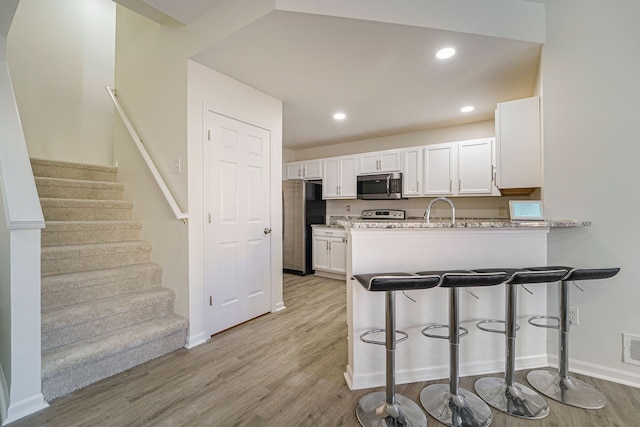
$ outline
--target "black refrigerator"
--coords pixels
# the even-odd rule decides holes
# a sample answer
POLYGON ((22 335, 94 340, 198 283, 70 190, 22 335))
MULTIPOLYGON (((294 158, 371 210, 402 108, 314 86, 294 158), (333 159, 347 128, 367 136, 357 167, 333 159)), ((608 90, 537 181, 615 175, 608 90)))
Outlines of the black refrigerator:
POLYGON ((326 210, 326 202, 322 198, 322 186, 321 181, 288 180, 283 182, 283 271, 302 275, 313 273, 312 264, 312 224, 325 224, 326 210))

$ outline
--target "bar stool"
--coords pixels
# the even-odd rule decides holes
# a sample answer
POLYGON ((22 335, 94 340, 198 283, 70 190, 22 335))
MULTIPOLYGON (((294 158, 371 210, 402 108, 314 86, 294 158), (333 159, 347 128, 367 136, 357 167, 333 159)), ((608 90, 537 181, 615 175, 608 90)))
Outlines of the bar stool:
POLYGON ((420 401, 427 412, 442 423, 456 427, 484 427, 490 425, 493 418, 491 410, 480 398, 471 392, 459 387, 459 353, 460 337, 466 335, 467 330, 460 327, 459 314, 459 292, 460 288, 497 285, 505 281, 507 276, 506 272, 480 273, 465 271, 447 271, 443 272, 420 272, 421 275, 439 274, 443 277, 439 287, 449 288, 449 324, 428 326, 422 330, 423 335, 433 338, 449 339, 449 361, 450 365, 449 384, 435 384, 425 387, 420 393, 420 401), (448 328, 448 335, 433 334, 427 331, 441 328, 448 328))
POLYGON ((395 291, 402 291, 435 288, 440 282, 441 278, 438 274, 424 275, 418 275, 407 273, 382 273, 380 274, 372 274, 354 275, 355 279, 368 291, 377 292, 384 291, 386 295, 385 318, 385 329, 374 329, 363 333, 360 337, 362 341, 374 344, 385 345, 386 351, 386 388, 384 392, 372 392, 361 398, 356 408, 356 415, 361 425, 365 427, 384 426, 405 427, 426 427, 427 423, 426 415, 416 403, 404 396, 395 393, 395 357, 396 343, 406 340, 409 336, 404 332, 396 330, 395 301, 395 291), (385 342, 365 338, 370 334, 385 331, 385 342), (396 332, 404 336, 396 341, 396 332))
MULTIPOLYGON (((619 272, 620 268, 582 268, 578 269, 568 268, 568 274, 559 281, 559 296, 560 302, 559 317, 549 316, 535 316, 528 319, 529 323, 534 326, 559 329, 559 371, 538 370, 532 371, 527 375, 528 382, 541 393, 550 398, 572 406, 587 409, 598 409, 606 406, 606 399, 603 394, 587 383, 570 376, 568 364, 569 358, 569 281, 605 279, 615 276, 619 272), (552 319, 557 321, 558 325, 550 325, 536 322, 540 319, 552 319)), ((531 270, 564 268, 568 267, 547 267, 545 268, 531 268, 531 270)))
MULTIPOLYGON (((481 320, 475 325, 480 329, 488 332, 501 333, 505 335, 505 378, 489 377, 479 379, 475 384, 476 393, 489 405, 501 411, 518 417, 530 419, 540 419, 546 417, 549 412, 549 407, 545 400, 537 393, 525 385, 515 382, 514 376, 515 369, 516 334, 519 327, 516 322, 517 314, 517 286, 528 284, 554 282, 562 279, 569 272, 565 269, 537 271, 511 269, 507 269, 505 309, 505 320, 481 320), (484 326, 496 323, 504 323, 504 330, 491 328, 484 326)), ((494 269, 474 270, 478 272, 485 272, 498 271, 494 269)))

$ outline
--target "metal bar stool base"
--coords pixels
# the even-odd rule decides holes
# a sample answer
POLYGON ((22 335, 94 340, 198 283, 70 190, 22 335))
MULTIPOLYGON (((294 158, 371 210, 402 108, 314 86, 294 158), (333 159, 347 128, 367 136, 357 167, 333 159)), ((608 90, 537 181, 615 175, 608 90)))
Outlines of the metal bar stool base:
POLYGON ((598 409, 603 408, 606 404, 606 400, 605 396, 592 386, 576 378, 569 376, 565 378, 561 377, 558 372, 545 370, 536 370, 528 373, 527 378, 528 382, 537 390, 544 395, 550 398, 565 404, 585 409, 598 409))
POLYGON ((549 407, 545 400, 537 393, 528 387, 516 382, 512 385, 508 386, 503 378, 491 377, 478 379, 475 384, 475 389, 478 395, 487 403, 498 410, 514 416, 529 419, 540 419, 546 417, 549 413, 549 407))
POLYGON ((458 389, 459 394, 456 395, 450 394, 450 384, 435 384, 427 386, 423 389, 420 395, 421 404, 430 415, 439 421, 447 425, 454 427, 486 427, 491 424, 493 417, 491 410, 487 404, 476 395, 464 389, 458 389))
POLYGON ((395 405, 389 405, 386 401, 386 391, 380 391, 367 394, 361 398, 356 408, 356 416, 360 423, 364 427, 427 427, 427 417, 420 407, 414 402, 406 397, 395 393, 395 405))

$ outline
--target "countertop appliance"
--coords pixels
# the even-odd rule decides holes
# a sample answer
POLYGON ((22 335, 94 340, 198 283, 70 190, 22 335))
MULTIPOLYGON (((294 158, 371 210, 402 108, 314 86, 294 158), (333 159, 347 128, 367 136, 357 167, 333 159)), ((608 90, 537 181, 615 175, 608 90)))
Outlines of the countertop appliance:
POLYGON ((406 218, 406 214, 404 210, 390 209, 368 209, 362 211, 362 219, 378 220, 382 219, 399 220, 403 220, 406 218))
POLYGON ((326 208, 326 203, 322 198, 322 185, 320 181, 288 180, 283 182, 283 270, 302 275, 312 273, 312 224, 325 224, 326 208))
POLYGON ((387 200, 402 199, 402 173, 398 172, 392 172, 388 173, 371 175, 363 175, 357 176, 357 198, 365 200, 387 200))

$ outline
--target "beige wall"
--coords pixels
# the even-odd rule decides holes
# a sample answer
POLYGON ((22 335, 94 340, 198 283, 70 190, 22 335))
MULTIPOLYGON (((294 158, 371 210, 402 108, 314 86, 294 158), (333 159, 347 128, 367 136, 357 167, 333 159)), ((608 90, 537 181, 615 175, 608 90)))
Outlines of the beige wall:
MULTIPOLYGON (((571 305, 580 309, 580 325, 571 328, 570 355, 573 369, 633 383, 640 387, 640 366, 622 363, 622 331, 640 336, 640 285, 640 272, 638 268, 637 215, 640 210, 640 194, 635 187, 640 180, 638 113, 640 62, 640 27, 636 24, 640 12, 640 3, 634 0, 607 2, 596 0, 566 0, 547 3, 547 42, 543 51, 543 62, 545 165, 545 188, 544 197, 547 213, 556 218, 575 218, 592 220, 593 226, 586 229, 552 231, 549 240, 549 262, 580 266, 618 266, 623 268, 618 276, 608 280, 585 283, 584 292, 571 288, 571 305)), ((550 348, 557 349, 556 333, 551 332, 550 348)), ((554 285, 549 296, 556 297, 554 285)))
POLYGON ((294 160, 306 160, 361 153, 396 148, 400 148, 458 141, 495 136, 495 128, 493 120, 440 128, 423 131, 401 134, 385 137, 361 140, 300 150, 294 150, 294 160))
POLYGON ((114 77, 115 21, 115 4, 108 0, 64 0, 64 7, 60 7, 60 3, 47 0, 20 0, 8 38, 8 59, 18 105, 30 156, 47 159, 111 165, 113 158, 113 107, 104 86, 113 86, 114 77))

